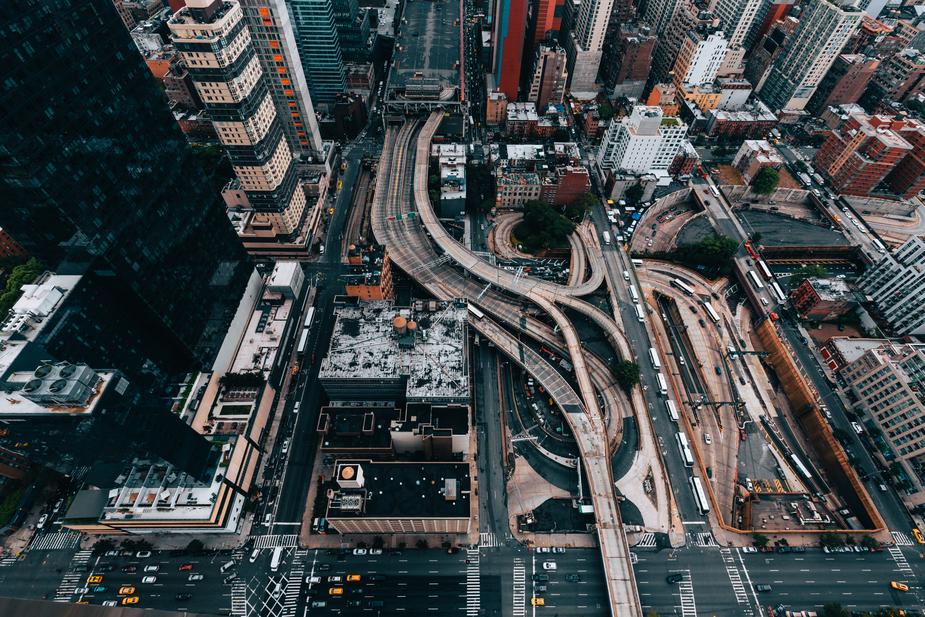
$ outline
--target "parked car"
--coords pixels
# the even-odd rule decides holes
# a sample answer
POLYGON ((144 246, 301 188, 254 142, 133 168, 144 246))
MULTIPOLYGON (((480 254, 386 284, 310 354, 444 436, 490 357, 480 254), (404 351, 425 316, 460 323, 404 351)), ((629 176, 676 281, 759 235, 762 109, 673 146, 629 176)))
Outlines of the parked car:
POLYGON ((188 581, 192 582, 196 581, 200 581, 204 579, 204 575, 202 574, 190 574, 188 578, 188 581))
POLYGON ((361 548, 357 548, 352 551, 353 555, 361 556, 366 555, 367 555, 368 551, 367 549, 361 548))
POLYGON ((144 559, 149 557, 153 554, 152 553, 151 551, 138 551, 135 556, 139 559, 144 559))
POLYGON ((142 583, 149 584, 157 583, 156 582, 158 577, 154 576, 147 576, 142 578, 142 583))
POLYGON ((137 570, 137 565, 132 564, 121 567, 121 571, 124 573, 135 573, 137 570))
POLYGON ((556 562, 551 561, 547 561, 543 563, 543 568, 544 570, 553 571, 557 570, 557 566, 556 562))
POLYGON ((144 572, 149 573, 158 572, 159 570, 159 566, 157 565, 149 565, 144 567, 144 572))
POLYGON ((669 584, 676 584, 683 581, 683 575, 679 573, 675 573, 666 577, 666 582, 669 584))
POLYGON ((382 549, 371 548, 373 549, 368 549, 368 554, 371 555, 380 555, 384 554, 382 549))
POLYGON ((188 593, 178 593, 175 595, 175 599, 179 601, 184 601, 188 600, 192 598, 192 594, 188 593))

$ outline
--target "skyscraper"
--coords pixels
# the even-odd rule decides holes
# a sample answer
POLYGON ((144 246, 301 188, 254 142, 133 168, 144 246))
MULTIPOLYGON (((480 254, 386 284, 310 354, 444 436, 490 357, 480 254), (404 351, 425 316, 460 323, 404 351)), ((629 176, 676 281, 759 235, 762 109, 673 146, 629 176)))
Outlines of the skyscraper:
MULTIPOLYGON (((236 0, 188 0, 187 6, 173 16, 168 23, 174 43, 185 61, 200 97, 211 117, 220 141, 228 154, 239 181, 258 217, 272 226, 278 237, 289 238, 298 234, 306 213, 306 195, 299 183, 297 167, 282 131, 282 122, 273 101, 240 6, 236 0)), ((292 118, 302 117, 294 104, 290 113, 292 118)))
POLYGON ((687 132, 687 126, 677 118, 664 116, 661 108, 638 105, 633 108, 631 115, 611 123, 599 149, 597 158, 598 164, 603 171, 624 171, 632 174, 655 173, 665 176, 668 168, 675 158, 684 142, 687 132))
POLYGON ((802 111, 861 19, 862 13, 852 4, 823 0, 816 0, 807 4, 794 33, 788 38, 785 49, 775 60, 759 94, 772 109, 786 111, 802 111))
POLYGON ((131 303, 143 306, 163 330, 204 367, 210 367, 238 308, 254 269, 223 212, 217 191, 225 180, 211 177, 185 140, 167 106, 164 94, 144 63, 109 0, 26 0, 0 4, 0 63, 5 78, 0 100, 0 224, 30 252, 52 267, 70 251, 90 254, 98 268, 131 303))
POLYGON ((337 29, 335 22, 332 0, 288 0, 288 5, 292 16, 298 50, 311 95, 316 104, 321 107, 332 108, 338 94, 346 91, 346 77, 337 29))
POLYGON ((725 72, 740 73, 744 72, 744 61, 746 42, 751 32, 759 25, 759 20, 766 13, 770 0, 719 0, 715 3, 714 10, 721 22, 721 26, 726 34, 728 43, 724 65, 725 72))
POLYGON ((531 42, 530 49, 534 49, 543 42, 549 40, 554 40, 558 37, 562 24, 562 13, 564 10, 564 0, 538 0, 533 18, 530 38, 531 42))
POLYGON ((245 21, 251 33, 251 41, 259 60, 292 154, 301 159, 322 157, 322 145, 314 107, 304 72, 288 10, 283 0, 239 0, 244 13, 245 21))
POLYGON ((527 0, 498 0, 495 4, 494 30, 493 70, 498 90, 505 93, 509 102, 517 101, 518 97, 527 24, 527 0))
POLYGON ((542 46, 538 49, 528 100, 535 103, 539 111, 543 114, 549 104, 561 104, 564 97, 568 74, 566 66, 567 60, 565 52, 561 48, 542 46))
POLYGON ((569 71, 571 76, 570 87, 573 94, 584 97, 596 94, 596 80, 602 58, 604 38, 610 18, 614 0, 583 0, 580 4, 569 44, 569 71))

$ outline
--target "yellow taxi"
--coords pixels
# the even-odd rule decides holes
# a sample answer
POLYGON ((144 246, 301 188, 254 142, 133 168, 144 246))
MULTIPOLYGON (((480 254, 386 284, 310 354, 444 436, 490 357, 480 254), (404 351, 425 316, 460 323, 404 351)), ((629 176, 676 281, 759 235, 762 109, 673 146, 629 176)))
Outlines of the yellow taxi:
POLYGON ((123 596, 130 596, 134 594, 137 589, 133 586, 129 585, 125 585, 120 587, 118 591, 118 595, 123 596))
POLYGON ((916 540, 920 544, 925 544, 925 538, 918 528, 912 528, 912 533, 916 540))
POLYGON ((138 604, 140 600, 140 596, 130 596, 121 598, 121 605, 131 605, 138 604))
POLYGON ((903 583, 895 581, 891 581, 889 586, 893 589, 904 592, 909 592, 909 586, 903 583))
POLYGON ((360 574, 348 574, 346 580, 348 582, 357 582, 361 581, 361 577, 362 578, 360 574))
POLYGON ((100 575, 92 575, 87 578, 87 583, 89 584, 102 583, 104 579, 104 577, 100 575))
POLYGON ((342 587, 331 587, 328 591, 330 596, 343 596, 344 594, 344 588, 342 587))
POLYGON ((533 597, 532 596, 531 601, 532 606, 545 606, 545 602, 544 598, 540 597, 533 597))

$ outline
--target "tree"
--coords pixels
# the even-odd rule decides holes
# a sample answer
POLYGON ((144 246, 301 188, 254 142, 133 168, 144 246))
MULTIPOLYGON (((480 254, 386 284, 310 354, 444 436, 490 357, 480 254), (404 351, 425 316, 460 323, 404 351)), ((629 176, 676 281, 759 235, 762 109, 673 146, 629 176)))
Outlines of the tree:
POLYGON ((415 544, 416 548, 423 550, 428 548, 428 543, 426 539, 421 538, 417 540, 415 544))
POLYGON ((827 532, 820 535, 820 546, 824 548, 829 548, 829 549, 841 547, 845 545, 844 538, 836 533, 827 532))
POLYGON ((197 555, 203 552, 205 547, 203 542, 198 539, 192 539, 187 545, 185 550, 188 554, 197 555))
POLYGON ((693 267, 711 277, 721 276, 730 273, 732 256, 738 248, 738 243, 729 237, 714 234, 702 240, 696 244, 679 246, 669 257, 675 261, 689 267, 693 267))
POLYGON ((799 173, 803 173, 808 171, 808 168, 805 162, 801 160, 796 160, 793 164, 795 169, 799 173))
POLYGON ((585 193, 573 203, 565 206, 564 215, 570 220, 575 223, 581 222, 585 215, 597 202, 597 198, 591 193, 585 193))
POLYGON ((644 192, 644 189, 642 185, 637 183, 626 188, 623 195, 628 204, 634 205, 637 204, 642 197, 644 192))
POLYGON ((753 545, 759 548, 763 548, 767 546, 769 542, 769 538, 763 534, 755 533, 753 536, 753 545))
POLYGON ((791 288, 795 288, 808 278, 825 278, 828 276, 828 272, 824 267, 817 264, 807 264, 792 272, 789 281, 791 288))
POLYGON ((613 106, 608 102, 603 102, 598 105, 598 113, 601 119, 605 121, 608 121, 613 118, 615 112, 613 106))
POLYGON ((868 535, 864 535, 861 540, 861 546, 870 550, 874 550, 880 547, 880 543, 874 538, 868 535))
POLYGON ((109 539, 101 539, 94 543, 92 548, 94 552, 98 554, 102 554, 115 548, 115 542, 109 539))
POLYGON ((750 239, 753 245, 759 245, 761 240, 763 237, 762 233, 756 231, 751 234, 750 239))
POLYGON ((373 537, 372 543, 372 547, 377 549, 381 549, 384 545, 384 541, 382 537, 377 535, 373 537))
POLYGON ((626 360, 621 360, 612 365, 612 371, 617 382, 621 386, 625 392, 630 393, 635 385, 640 383, 640 369, 637 363, 626 360))
POLYGON ((7 278, 2 294, 0 294, 0 315, 6 315, 22 294, 21 288, 23 285, 32 283, 42 272, 44 268, 43 264, 35 258, 31 258, 24 263, 14 267, 7 278))
POLYGON ((751 187, 756 193, 767 195, 773 193, 776 189, 779 183, 780 177, 778 171, 772 167, 766 166, 759 170, 759 171, 752 180, 751 187))
POLYGON ((820 613, 820 617, 851 617, 852 613, 837 602, 826 603, 820 613))
POLYGON ((574 229, 574 224, 556 211, 552 206, 540 201, 532 200, 525 203, 523 222, 516 227, 515 232, 518 240, 528 252, 535 252, 552 247, 565 245, 568 236, 574 229))

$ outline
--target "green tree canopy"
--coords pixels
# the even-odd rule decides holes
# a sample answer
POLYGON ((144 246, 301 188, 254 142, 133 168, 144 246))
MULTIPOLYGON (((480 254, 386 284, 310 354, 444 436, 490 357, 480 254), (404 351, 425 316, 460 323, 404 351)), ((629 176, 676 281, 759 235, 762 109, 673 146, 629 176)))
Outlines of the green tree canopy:
POLYGON ((790 284, 791 288, 795 288, 808 278, 825 278, 828 276, 828 272, 823 266, 816 264, 808 264, 803 266, 802 266, 791 274, 790 279, 790 284))
POLYGON ((0 315, 5 316, 19 298, 21 294, 21 286, 32 283, 43 271, 44 267, 42 263, 35 258, 31 258, 23 264, 15 266, 7 278, 2 294, 0 294, 0 315))
POLYGON ((833 533, 827 532, 821 534, 819 538, 820 546, 830 548, 838 548, 846 545, 843 536, 833 533))
POLYGON ((768 545, 769 541, 769 538, 763 534, 755 533, 753 536, 753 545, 759 548, 762 548, 768 545))
POLYGON ((574 224, 558 212, 555 208, 544 202, 532 200, 525 203, 523 221, 516 229, 517 238, 527 251, 534 252, 552 247, 564 245, 567 241, 567 237, 574 229, 574 224))
POLYGON ((642 197, 644 190, 641 184, 636 183, 630 186, 625 189, 623 197, 624 197, 628 204, 637 204, 642 197))
POLYGON ((612 371, 616 380, 621 387, 628 393, 640 382, 640 369, 637 363, 626 360, 621 360, 612 365, 612 371))
POLYGON ((597 198, 591 193, 585 193, 572 204, 566 206, 564 211, 566 218, 576 223, 581 222, 585 215, 597 202, 597 198))
POLYGON ((767 195, 775 191, 779 183, 780 177, 778 171, 772 167, 767 166, 760 169, 752 180, 751 185, 752 189, 757 193, 767 195))
POLYGON ((707 276, 714 277, 721 276, 729 273, 731 266, 731 259, 739 245, 736 241, 726 236, 713 234, 695 244, 679 246, 670 257, 674 260, 686 266, 694 268, 702 272, 707 276))

